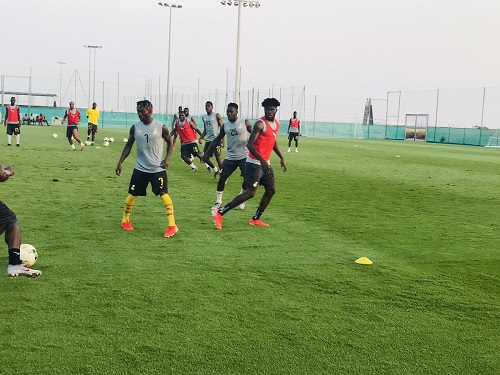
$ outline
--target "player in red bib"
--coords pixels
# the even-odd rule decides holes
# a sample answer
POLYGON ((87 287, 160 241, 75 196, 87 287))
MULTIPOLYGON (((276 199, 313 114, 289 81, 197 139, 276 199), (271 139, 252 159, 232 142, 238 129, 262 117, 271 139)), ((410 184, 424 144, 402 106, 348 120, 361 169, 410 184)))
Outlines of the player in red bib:
POLYGON ((270 158, 273 151, 278 155, 283 171, 287 171, 285 161, 279 149, 276 141, 280 126, 279 121, 275 119, 277 108, 280 104, 278 100, 274 98, 267 98, 262 103, 265 112, 265 116, 259 119, 255 124, 250 135, 247 146, 249 151, 244 170, 244 179, 246 186, 246 190, 237 196, 223 208, 213 211, 214 222, 217 228, 221 231, 222 227, 223 215, 240 204, 254 197, 258 186, 260 185, 264 186, 265 190, 255 214, 250 220, 249 224, 257 226, 270 226, 268 224, 259 219, 269 204, 275 192, 275 183, 274 174, 270 164, 270 158))
POLYGON ((16 98, 11 96, 11 104, 6 107, 6 111, 5 115, 4 124, 7 128, 8 142, 8 146, 11 146, 12 139, 12 135, 15 134, 16 136, 16 146, 20 147, 20 136, 21 118, 19 106, 16 105, 16 98))

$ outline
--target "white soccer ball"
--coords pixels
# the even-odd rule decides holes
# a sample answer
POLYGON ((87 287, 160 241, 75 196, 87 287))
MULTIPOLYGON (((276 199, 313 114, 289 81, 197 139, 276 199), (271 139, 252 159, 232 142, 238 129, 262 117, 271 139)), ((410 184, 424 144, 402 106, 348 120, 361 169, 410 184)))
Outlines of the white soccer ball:
POLYGON ((85 141, 85 145, 88 146, 92 145, 91 144, 91 141, 85 141))
POLYGON ((104 139, 104 142, 109 142, 109 138, 108 137, 104 137, 103 141, 104 139))
POLYGON ((29 267, 33 266, 36 262, 38 258, 37 249, 36 251, 35 247, 29 244, 21 244, 20 249, 20 257, 22 264, 27 265, 25 266, 29 267))
POLYGON ((123 138, 123 142, 126 143, 128 142, 128 139, 127 138, 123 138))
POLYGON ((113 137, 111 137, 110 139, 109 137, 109 142, 114 142, 115 141, 113 137))
POLYGON ((58 138, 58 134, 56 133, 54 133, 53 136, 53 138, 58 138))
POLYGON ((108 141, 104 141, 103 144, 104 147, 108 147, 109 146, 109 142, 108 141))

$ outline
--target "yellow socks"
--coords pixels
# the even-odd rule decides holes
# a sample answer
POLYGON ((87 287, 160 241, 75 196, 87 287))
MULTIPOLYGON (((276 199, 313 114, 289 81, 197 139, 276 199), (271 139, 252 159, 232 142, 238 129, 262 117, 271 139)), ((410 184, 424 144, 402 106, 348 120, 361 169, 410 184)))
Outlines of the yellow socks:
POLYGON ((136 197, 129 194, 126 199, 125 202, 124 212, 122 222, 126 222, 130 221, 130 215, 132 210, 135 203, 136 197))
POLYGON ((165 194, 161 196, 161 198, 164 204, 165 210, 167 214, 168 224, 168 226, 175 226, 174 212, 173 207, 173 203, 169 195, 170 194, 165 194))

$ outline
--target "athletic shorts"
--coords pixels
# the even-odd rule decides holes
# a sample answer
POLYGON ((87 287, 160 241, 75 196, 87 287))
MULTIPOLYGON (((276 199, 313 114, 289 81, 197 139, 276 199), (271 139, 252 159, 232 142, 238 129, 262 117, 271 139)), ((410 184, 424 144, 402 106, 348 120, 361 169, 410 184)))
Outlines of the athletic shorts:
POLYGON ((0 234, 1 234, 12 224, 16 223, 17 221, 16 215, 1 201, 0 202, 0 234))
MULTIPOLYGON (((220 142, 208 155, 209 158, 214 156, 219 157, 220 157, 221 153, 221 147, 220 142)), ((205 142, 204 149, 204 153, 206 152, 212 143, 212 141, 208 141, 210 142, 205 142)))
POLYGON ((11 135, 16 134, 14 135, 20 134, 20 125, 18 124, 7 124, 7 134, 9 135, 11 135))
POLYGON ((220 179, 226 179, 230 177, 235 170, 239 167, 240 169, 240 175, 243 176, 244 174, 244 169, 246 162, 246 156, 245 158, 238 160, 232 160, 224 159, 221 168, 222 168, 220 176, 220 179))
POLYGON ((270 168, 269 172, 264 172, 260 164, 248 163, 246 161, 243 173, 244 179, 245 184, 248 189, 256 190, 259 185, 263 186, 267 189, 270 188, 274 188, 275 184, 274 174, 272 168, 270 168))
POLYGON ((151 183, 152 191, 155 195, 162 195, 168 193, 168 180, 167 175, 165 170, 159 172, 151 173, 144 172, 134 169, 130 182, 129 187, 129 194, 136 196, 146 196, 146 191, 149 183, 150 185, 151 183))
POLYGON ((98 126, 94 124, 90 123, 88 123, 88 130, 91 131, 92 134, 96 134, 98 129, 98 126))
POLYGON ((199 154, 199 149, 197 145, 197 142, 191 142, 193 143, 183 144, 181 146, 181 157, 184 156, 188 158, 191 158, 191 155, 196 156, 200 155, 199 154))
POLYGON ((67 127, 66 136, 67 138, 71 138, 73 135, 73 131, 75 128, 78 132, 78 125, 68 125, 67 127))
POLYGON ((288 136, 288 137, 289 140, 293 140, 297 141, 298 139, 299 133, 294 132, 290 132, 288 136))

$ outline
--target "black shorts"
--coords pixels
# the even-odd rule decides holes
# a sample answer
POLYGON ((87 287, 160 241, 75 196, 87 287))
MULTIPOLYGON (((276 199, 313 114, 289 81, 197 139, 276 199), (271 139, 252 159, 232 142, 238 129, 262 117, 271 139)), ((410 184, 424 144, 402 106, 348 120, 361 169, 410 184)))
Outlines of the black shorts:
POLYGON ((96 134, 98 129, 98 126, 94 124, 90 123, 88 123, 88 129, 92 134, 96 134))
POLYGON ((290 140, 294 140, 297 141, 299 136, 299 133, 294 132, 290 132, 288 136, 289 141, 290 140))
POLYGON ((68 125, 67 128, 66 132, 66 136, 67 138, 71 138, 73 135, 73 131, 75 128, 78 132, 78 125, 68 125))
POLYGON ((240 175, 243 176, 244 174, 244 169, 246 162, 246 158, 242 158, 244 159, 236 160, 230 160, 224 159, 222 163, 221 170, 220 179, 226 179, 230 177, 235 170, 239 167, 241 172, 240 175))
POLYGON ((0 202, 0 234, 1 234, 12 224, 16 223, 17 221, 16 215, 1 201, 0 202))
POLYGON ((16 134, 14 135, 20 134, 20 125, 18 124, 7 124, 7 134, 9 135, 11 135, 16 134))
POLYGON ((191 155, 195 156, 199 156, 200 155, 198 145, 197 147, 197 142, 191 142, 193 143, 183 144, 181 146, 181 157, 184 156, 188 158, 191 158, 191 155))
POLYGON ((167 175, 165 170, 159 172, 151 173, 144 172, 134 169, 130 182, 129 187, 129 194, 136 196, 146 196, 146 190, 149 183, 151 183, 152 191, 155 195, 162 195, 168 193, 168 180, 167 175))
POLYGON ((264 173, 262 166, 258 164, 250 163, 246 162, 243 173, 244 177, 244 180, 247 190, 249 189, 256 190, 259 185, 263 186, 267 189, 275 187, 274 173, 271 167, 269 172, 264 173))
MULTIPOLYGON (((209 158, 214 156, 219 157, 220 157, 221 153, 221 147, 220 142, 208 155, 209 158)), ((205 142, 204 149, 204 153, 206 152, 212 143, 212 141, 208 142, 205 142)))

